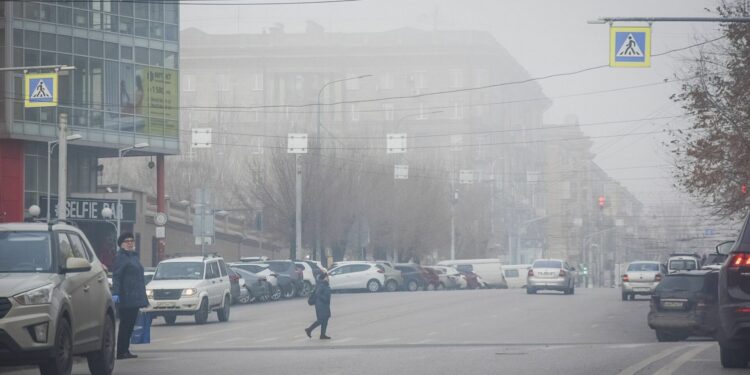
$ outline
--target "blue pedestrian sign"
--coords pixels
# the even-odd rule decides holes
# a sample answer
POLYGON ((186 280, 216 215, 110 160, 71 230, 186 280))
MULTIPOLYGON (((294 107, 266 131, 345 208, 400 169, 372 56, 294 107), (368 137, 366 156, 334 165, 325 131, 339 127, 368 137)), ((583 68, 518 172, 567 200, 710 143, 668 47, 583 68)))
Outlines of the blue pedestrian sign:
POLYGON ((58 99, 57 90, 58 77, 57 73, 47 73, 43 74, 25 74, 25 107, 44 107, 57 106, 58 99))
POLYGON ((651 55, 651 27, 610 27, 610 67, 649 67, 651 55))

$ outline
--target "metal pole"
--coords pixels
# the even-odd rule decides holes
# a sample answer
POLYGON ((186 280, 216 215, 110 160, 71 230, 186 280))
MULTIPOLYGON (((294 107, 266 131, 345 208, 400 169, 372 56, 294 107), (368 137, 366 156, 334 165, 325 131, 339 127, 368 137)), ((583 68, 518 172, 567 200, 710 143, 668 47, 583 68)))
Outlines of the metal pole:
POLYGON ((750 22, 750 17, 603 17, 596 20, 587 21, 590 24, 602 24, 616 22, 645 22, 649 23, 658 22, 709 22, 732 23, 746 23, 750 22))
POLYGON ((295 222, 295 244, 294 253, 290 258, 295 260, 300 252, 301 246, 301 215, 302 193, 302 184, 301 167, 299 161, 299 154, 295 154, 295 162, 296 172, 295 176, 296 188, 296 199, 295 222))
POLYGON ((48 224, 51 219, 51 157, 54 147, 58 141, 56 140, 46 142, 48 146, 47 149, 48 153, 47 160, 47 211, 46 216, 48 224))
POLYGON ((121 174, 121 167, 123 152, 126 150, 120 149, 118 152, 118 159, 117 178, 116 177, 117 184, 117 201, 115 209, 116 223, 116 237, 119 239, 121 232, 120 213, 121 215, 121 196, 120 198, 121 190, 121 180, 120 182, 121 174))
POLYGON ((66 219, 67 195, 67 113, 59 113, 59 122, 58 145, 59 149, 58 172, 58 218, 61 222, 66 219))

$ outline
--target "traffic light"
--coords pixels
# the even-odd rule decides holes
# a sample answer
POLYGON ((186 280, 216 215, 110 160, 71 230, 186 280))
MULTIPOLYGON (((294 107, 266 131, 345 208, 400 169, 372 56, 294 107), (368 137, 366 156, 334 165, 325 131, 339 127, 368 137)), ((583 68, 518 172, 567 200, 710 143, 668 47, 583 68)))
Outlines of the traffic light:
POLYGON ((606 201, 606 200, 605 196, 601 195, 603 196, 599 196, 598 201, 598 205, 600 209, 603 209, 605 205, 606 201))
POLYGON ((747 186, 746 184, 742 184, 741 187, 741 192, 743 195, 747 194, 747 186))

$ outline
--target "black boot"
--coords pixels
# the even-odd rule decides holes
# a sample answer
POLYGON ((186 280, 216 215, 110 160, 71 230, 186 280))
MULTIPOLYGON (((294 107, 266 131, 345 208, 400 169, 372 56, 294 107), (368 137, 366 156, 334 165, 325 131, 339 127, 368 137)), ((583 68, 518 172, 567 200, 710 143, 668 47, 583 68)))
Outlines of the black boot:
POLYGON ((331 337, 324 335, 326 334, 321 334, 320 339, 323 340, 330 340, 331 338, 331 337))

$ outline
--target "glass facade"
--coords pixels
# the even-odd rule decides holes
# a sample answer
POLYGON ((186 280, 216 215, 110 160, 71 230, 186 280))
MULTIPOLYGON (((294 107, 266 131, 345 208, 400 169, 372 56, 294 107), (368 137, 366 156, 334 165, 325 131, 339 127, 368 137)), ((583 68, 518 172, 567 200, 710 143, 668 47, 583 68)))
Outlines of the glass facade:
POLYGON ((69 126, 84 136, 84 140, 105 148, 115 148, 147 141, 155 153, 178 154, 179 56, 178 25, 178 3, 151 2, 75 1, 45 1, 2 2, 0 10, 6 17, 0 30, 4 63, 11 66, 72 65, 77 69, 59 75, 59 106, 47 108, 24 108, 23 72, 9 73, 4 77, 12 80, 12 101, 9 131, 16 138, 38 139, 55 137, 59 115, 66 112, 69 126))

